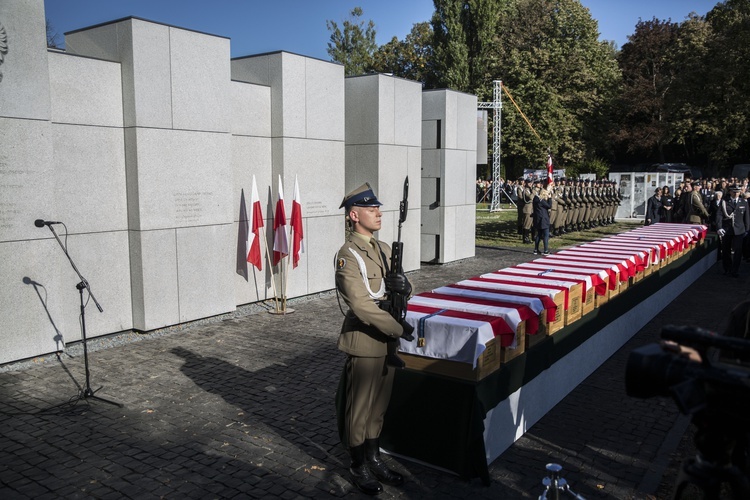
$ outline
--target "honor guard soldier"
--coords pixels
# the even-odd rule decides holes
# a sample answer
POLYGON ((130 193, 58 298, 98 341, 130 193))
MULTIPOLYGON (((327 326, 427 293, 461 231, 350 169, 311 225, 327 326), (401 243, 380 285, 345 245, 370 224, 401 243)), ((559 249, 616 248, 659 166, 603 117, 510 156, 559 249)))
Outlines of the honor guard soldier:
POLYGON ((701 182, 695 181, 691 183, 692 189, 690 195, 690 201, 688 207, 688 212, 686 220, 687 223, 701 224, 704 221, 708 219, 709 215, 703 203, 703 198, 700 191, 701 182))
POLYGON ((400 360, 396 355, 399 339, 413 340, 413 328, 407 322, 399 322, 380 306, 392 291, 409 297, 411 286, 403 274, 387 273, 392 251, 390 246, 375 239, 374 233, 381 228, 380 203, 367 183, 347 194, 341 205, 346 211, 349 228, 346 241, 337 254, 335 276, 336 289, 348 307, 338 341, 338 348, 347 355, 344 370, 337 395, 337 413, 341 438, 351 457, 350 471, 354 483, 362 492, 373 495, 383 491, 380 482, 393 485, 403 484, 403 476, 387 467, 379 452, 379 437, 391 395, 395 368, 400 360))
POLYGON ((721 200, 716 212, 716 226, 720 229, 716 230, 721 239, 721 252, 724 274, 737 277, 742 256, 742 246, 744 235, 750 228, 750 211, 747 202, 741 194, 741 186, 733 185, 730 189, 730 198, 721 200))
POLYGON ((518 235, 523 235, 524 215, 524 203, 523 199, 524 183, 524 178, 522 177, 518 179, 518 180, 514 188, 516 197, 517 219, 517 229, 518 235))
POLYGON ((524 184, 524 188, 522 193, 523 207, 523 243, 532 243, 530 235, 533 224, 533 203, 534 195, 531 178, 526 178, 524 184))
POLYGON ((564 231, 565 222, 567 217, 567 208, 564 196, 564 188, 563 183, 564 179, 559 179, 555 181, 554 198, 556 200, 558 213, 554 223, 554 236, 561 236, 564 231))

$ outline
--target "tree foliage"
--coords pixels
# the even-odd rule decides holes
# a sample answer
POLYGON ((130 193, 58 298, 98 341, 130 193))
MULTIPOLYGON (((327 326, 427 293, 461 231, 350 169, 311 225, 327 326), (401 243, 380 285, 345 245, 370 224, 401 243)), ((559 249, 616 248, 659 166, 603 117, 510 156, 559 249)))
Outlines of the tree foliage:
POLYGON ((429 22, 416 23, 403 41, 395 37, 380 47, 375 43, 375 24, 363 21, 361 8, 355 8, 341 27, 333 21, 326 22, 332 37, 327 49, 333 60, 345 64, 347 75, 376 71, 420 81, 428 88, 448 88, 477 95, 480 101, 491 101, 494 80, 502 80, 521 110, 503 95, 502 126, 503 162, 510 177, 526 167, 540 167, 550 151, 558 167, 601 173, 607 162, 686 162, 698 166, 721 166, 750 159, 750 0, 723 0, 705 16, 691 14, 682 22, 654 19, 638 22, 628 42, 618 51, 612 42, 599 41, 598 24, 579 0, 434 0, 435 10, 429 22), (537 134, 531 131, 520 111, 527 116, 537 134))
POLYGON ((390 73, 405 78, 426 83, 434 81, 432 66, 433 54, 433 37, 432 28, 428 22, 413 24, 411 32, 401 41, 394 37, 387 43, 379 47, 374 53, 372 69, 377 72, 384 73, 390 73))
POLYGON ((327 20, 326 25, 331 34, 327 50, 333 61, 343 64, 345 68, 345 74, 349 76, 363 74, 371 70, 373 63, 373 55, 377 47, 375 40, 376 32, 374 23, 370 20, 366 23, 361 19, 363 12, 360 7, 355 7, 351 12, 349 18, 343 21, 341 28, 335 21, 327 20))
POLYGON ((634 34, 629 37, 629 42, 624 44, 618 58, 623 77, 623 88, 618 100, 618 114, 621 118, 620 126, 614 135, 615 140, 626 145, 628 152, 657 153, 660 162, 666 162, 664 147, 671 139, 672 133, 667 102, 674 85, 678 72, 674 59, 677 41, 678 24, 654 18, 649 21, 638 21, 634 34))

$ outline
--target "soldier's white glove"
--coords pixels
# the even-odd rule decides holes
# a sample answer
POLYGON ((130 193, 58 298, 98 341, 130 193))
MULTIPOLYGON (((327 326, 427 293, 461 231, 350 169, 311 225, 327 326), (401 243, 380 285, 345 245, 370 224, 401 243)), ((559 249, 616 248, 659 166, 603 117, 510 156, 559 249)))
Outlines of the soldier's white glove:
POLYGON ((722 227, 722 229, 718 229, 717 233, 719 236, 720 237, 725 237, 723 236, 727 233, 726 232, 722 227))

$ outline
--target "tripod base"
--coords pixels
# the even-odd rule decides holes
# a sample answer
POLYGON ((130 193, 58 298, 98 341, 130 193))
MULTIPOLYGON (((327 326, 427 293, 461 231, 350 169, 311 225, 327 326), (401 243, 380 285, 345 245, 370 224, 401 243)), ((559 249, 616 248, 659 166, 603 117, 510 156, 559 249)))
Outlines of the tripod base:
MULTIPOLYGON (((78 400, 84 399, 83 400, 93 399, 116 406, 123 409, 124 405, 123 404, 102 397, 96 396, 94 391, 89 388, 80 391, 78 400)), ((100 387, 97 391, 101 389, 100 387)))

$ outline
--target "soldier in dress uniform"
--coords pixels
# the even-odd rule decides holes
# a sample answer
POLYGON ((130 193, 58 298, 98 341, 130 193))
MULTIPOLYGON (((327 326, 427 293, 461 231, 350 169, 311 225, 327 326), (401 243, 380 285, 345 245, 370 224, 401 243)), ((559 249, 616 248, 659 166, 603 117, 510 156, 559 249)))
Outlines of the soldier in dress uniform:
POLYGON ((690 196, 686 221, 688 223, 699 224, 708 219, 709 215, 703 203, 703 198, 700 192, 700 181, 693 181, 691 185, 692 189, 690 196))
POLYGON ((556 200, 558 213, 554 223, 554 235, 557 236, 564 234, 564 228, 568 212, 567 203, 564 194, 564 178, 555 181, 554 198, 556 200))
POLYGON ((394 366, 400 361, 396 355, 399 339, 413 340, 413 328, 406 322, 399 322, 379 305, 393 291, 410 296, 411 286, 403 274, 387 274, 392 251, 390 246, 375 239, 374 233, 381 228, 380 203, 367 183, 346 195, 341 205, 345 209, 350 230, 346 241, 337 254, 335 277, 336 289, 348 307, 338 341, 338 346, 347 356, 337 397, 339 428, 344 446, 348 448, 351 459, 350 471, 354 484, 365 493, 373 495, 383 490, 380 482, 395 485, 403 484, 403 476, 387 467, 379 452, 379 437, 391 395, 394 376, 394 366))
POLYGON ((747 202, 741 194, 741 186, 733 185, 730 189, 730 198, 721 200, 716 212, 716 220, 717 232, 721 240, 721 252, 724 274, 737 277, 742 256, 742 245, 744 236, 750 229, 750 210, 747 202))
POLYGON ((534 194, 532 186, 532 180, 528 177, 525 181, 525 185, 522 193, 523 207, 523 243, 530 243, 532 242, 530 238, 531 230, 533 226, 533 204, 534 194))
POLYGON ((517 219, 517 231, 519 235, 523 234, 524 213, 523 209, 524 209, 523 193, 524 187, 524 178, 522 177, 518 179, 518 180, 514 188, 516 197, 517 219))

